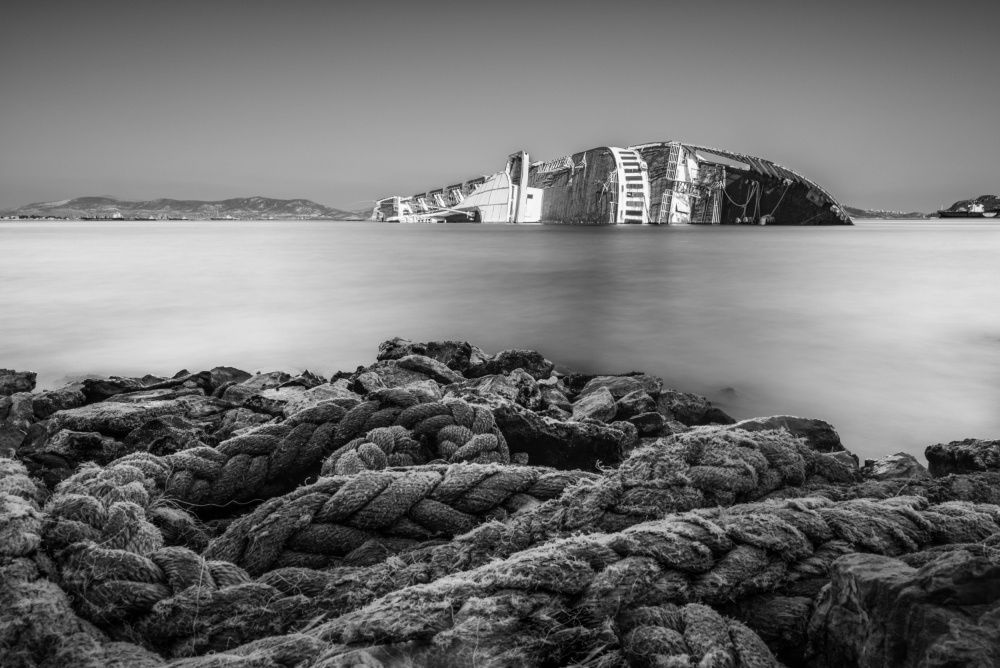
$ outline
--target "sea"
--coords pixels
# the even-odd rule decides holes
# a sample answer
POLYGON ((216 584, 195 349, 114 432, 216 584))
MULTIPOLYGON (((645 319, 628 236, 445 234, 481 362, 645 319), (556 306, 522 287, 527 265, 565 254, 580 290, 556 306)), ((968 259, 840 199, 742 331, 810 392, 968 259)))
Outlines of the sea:
POLYGON ((130 222, 0 221, 0 367, 37 371, 39 389, 53 388, 78 375, 169 375, 227 365, 251 371, 310 371, 327 376, 374 362, 379 343, 396 336, 416 340, 468 340, 490 353, 509 348, 537 349, 564 371, 615 373, 639 370, 661 376, 668 387, 704 395, 735 417, 786 415, 821 418, 834 425, 846 446, 864 460, 903 451, 922 459, 926 445, 966 438, 1000 438, 1000 221, 858 221, 854 227, 762 227, 720 226, 630 227, 446 225, 398 225, 358 222, 198 221, 130 222))

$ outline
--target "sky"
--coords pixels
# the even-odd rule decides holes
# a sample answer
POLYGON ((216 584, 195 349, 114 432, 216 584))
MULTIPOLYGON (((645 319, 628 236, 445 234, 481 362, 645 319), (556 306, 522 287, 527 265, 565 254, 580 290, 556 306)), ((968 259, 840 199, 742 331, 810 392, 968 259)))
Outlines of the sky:
POLYGON ((1000 81, 996 26, 1000 23, 1000 2, 745 1, 739 2, 456 2, 200 1, 141 2, 10 0, 0 22, 0 208, 91 195, 111 195, 127 199, 219 199, 257 195, 308 199, 337 208, 360 209, 379 197, 417 192, 501 170, 509 154, 526 149, 533 160, 550 159, 598 146, 678 140, 766 157, 815 179, 848 206, 925 212, 980 194, 1000 194, 1000 81))

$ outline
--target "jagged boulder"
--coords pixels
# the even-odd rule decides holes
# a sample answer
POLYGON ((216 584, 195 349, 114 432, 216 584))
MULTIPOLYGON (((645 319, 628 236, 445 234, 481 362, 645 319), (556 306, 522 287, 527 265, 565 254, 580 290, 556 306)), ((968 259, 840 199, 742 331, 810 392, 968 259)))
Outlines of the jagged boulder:
POLYGON ((463 376, 451 369, 445 364, 430 357, 422 355, 410 354, 394 360, 396 366, 425 375, 430 379, 442 384, 448 384, 463 381, 463 376))
POLYGON ((794 416, 781 415, 777 416, 752 418, 738 422, 732 427, 752 431, 769 430, 781 428, 785 428, 794 435, 804 438, 809 445, 819 452, 834 452, 845 451, 838 434, 830 424, 822 420, 811 418, 803 418, 794 416))
POLYGON ((541 397, 541 405, 544 409, 555 408, 561 411, 568 413, 572 411, 572 403, 568 396, 567 389, 561 378, 554 375, 546 379, 539 380, 537 383, 541 397))
POLYGON ((157 455, 166 455, 189 448, 215 443, 215 439, 210 437, 201 425, 180 415, 166 415, 149 420, 130 432, 124 439, 123 444, 128 452, 144 451, 157 455))
POLYGON ((574 379, 573 384, 577 384, 584 378, 589 378, 578 393, 580 398, 605 387, 616 399, 620 399, 633 392, 641 391, 653 397, 659 396, 662 390, 662 379, 644 374, 628 374, 630 375, 610 376, 606 375, 589 377, 585 376, 580 376, 574 379))
POLYGON ((35 422, 35 418, 32 406, 32 394, 27 392, 17 393, 5 398, 6 408, 5 415, 2 421, 5 424, 10 425, 22 431, 26 431, 31 424, 35 422))
POLYGON ((74 473, 80 464, 89 461, 104 465, 132 450, 115 439, 96 432, 84 432, 62 429, 45 438, 26 439, 23 446, 18 450, 17 455, 26 466, 29 472, 40 479, 50 489, 74 473))
POLYGON ((668 389, 662 391, 657 398, 657 411, 669 420, 675 420, 687 426, 700 426, 712 424, 735 424, 736 420, 711 403, 708 399, 699 395, 668 389))
POLYGON ((609 422, 613 420, 618 411, 615 399, 611 392, 606 387, 602 387, 577 399, 573 406, 573 420, 580 420, 591 419, 603 422, 609 422))
POLYGON ((271 420, 271 416, 255 412, 243 407, 239 407, 225 412, 212 436, 220 442, 248 430, 261 425, 271 420))
POLYGON ((250 373, 233 367, 223 366, 218 366, 209 371, 211 382, 213 392, 221 386, 227 383, 241 383, 253 377, 250 373))
POLYGON ((911 455, 902 452, 893 455, 889 455, 878 459, 870 459, 865 461, 865 465, 861 470, 862 475, 865 479, 876 480, 908 479, 912 480, 927 479, 932 478, 927 469, 911 455))
POLYGON ((617 418, 621 420, 626 420, 634 416, 657 411, 656 402, 648 393, 643 390, 636 390, 619 398, 617 402, 618 409, 617 418))
POLYGON ((642 413, 628 418, 628 422, 634 425, 640 434, 644 436, 658 434, 662 432, 664 428, 668 426, 668 420, 662 415, 654 410, 650 412, 642 413))
POLYGON ((550 376, 554 368, 554 363, 546 359, 536 351, 511 349, 500 351, 495 355, 486 359, 482 365, 477 367, 471 367, 465 375, 469 377, 478 377, 496 374, 508 374, 516 369, 521 369, 536 379, 544 379, 550 376))
POLYGON ((82 390, 84 386, 82 383, 72 383, 53 390, 46 391, 33 395, 32 402, 33 412, 38 420, 46 419, 59 410, 64 410, 83 406, 87 401, 86 397, 82 390))
POLYGON ((108 378, 88 378, 81 381, 82 389, 87 404, 103 401, 115 395, 130 392, 143 390, 144 386, 140 379, 119 377, 112 377, 108 378))
POLYGON ((449 388, 447 392, 459 395, 466 393, 488 398, 491 394, 516 403, 530 410, 538 410, 543 404, 542 386, 537 383, 534 378, 522 370, 518 368, 508 375, 496 374, 465 380, 449 388))
POLYGON ((960 549, 945 553, 917 570, 894 558, 870 554, 852 554, 836 559, 831 569, 831 583, 821 594, 809 626, 810 654, 815 668, 933 668, 1000 665, 1000 565, 960 549))
POLYGON ((930 472, 935 478, 953 473, 960 474, 984 471, 1000 471, 1000 440, 965 439, 961 441, 954 441, 947 444, 937 444, 929 446, 925 449, 925 456, 928 460, 930 472))
POLYGON ((173 414, 185 414, 188 406, 180 399, 166 401, 154 401, 133 404, 116 402, 104 402, 91 404, 83 407, 59 411, 52 415, 51 420, 57 428, 83 432, 98 432, 105 435, 122 438, 149 420, 161 416, 173 414))
POLYGON ((483 366, 488 357, 481 349, 467 342, 453 341, 437 341, 425 343, 415 342, 398 337, 384 342, 380 345, 377 360, 395 360, 410 355, 419 355, 428 357, 444 364, 450 369, 464 375, 470 368, 483 366))
POLYGON ((34 391, 36 382, 36 373, 28 371, 19 372, 11 369, 0 369, 0 396, 9 396, 17 393, 34 391))
POLYGON ((295 386, 309 389, 323 384, 327 381, 322 377, 311 372, 307 369, 298 375, 280 384, 278 388, 291 387, 295 386))
POLYGON ((348 381, 344 379, 339 379, 330 383, 321 384, 302 391, 297 395, 293 395, 283 407, 282 412, 285 417, 289 417, 294 414, 315 406, 325 401, 334 400, 346 400, 350 402, 360 402, 362 397, 348 389, 348 381))
POLYGON ((505 438, 511 452, 526 452, 533 466, 548 466, 564 470, 577 469, 588 471, 596 471, 598 463, 612 465, 621 462, 631 439, 623 426, 605 425, 595 422, 562 421, 548 417, 543 417, 512 402, 501 402, 492 407, 497 426, 505 438))

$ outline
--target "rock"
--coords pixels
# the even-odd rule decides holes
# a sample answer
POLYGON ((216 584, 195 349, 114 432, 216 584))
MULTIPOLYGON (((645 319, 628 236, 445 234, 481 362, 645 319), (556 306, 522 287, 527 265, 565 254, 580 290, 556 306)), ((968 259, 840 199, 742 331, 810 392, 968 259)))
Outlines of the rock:
POLYGON ((543 416, 527 410, 513 402, 497 400, 492 407, 497 426, 503 434, 511 452, 526 452, 533 466, 548 466, 565 470, 579 469, 587 471, 596 471, 598 463, 610 466, 619 463, 624 457, 626 435, 624 431, 595 422, 563 421, 543 416))
POLYGON ((255 390, 261 390, 277 388, 282 384, 292 379, 290 374, 279 371, 265 373, 258 373, 239 384, 243 387, 255 390))
POLYGON ((463 376, 451 369, 443 363, 427 356, 412 354, 396 359, 395 363, 398 367, 422 374, 435 381, 442 384, 448 384, 463 381, 463 376))
POLYGON ((866 460, 865 465, 861 470, 861 474, 865 479, 876 480, 907 479, 917 480, 922 479, 927 479, 932 477, 926 468, 917 461, 913 456, 906 453, 899 453, 874 460, 866 460))
POLYGON ((611 392, 606 387, 602 387, 597 390, 581 396, 573 405, 573 419, 578 421, 586 419, 592 419, 607 422, 612 421, 617 413, 617 405, 611 392))
POLYGON ((290 405, 294 405, 304 402, 305 388, 300 386, 286 386, 284 387, 260 390, 246 398, 243 402, 243 406, 257 412, 266 413, 274 416, 285 415, 286 408, 290 405))
POLYGON ((5 420, 10 410, 12 403, 12 399, 8 396, 0 396, 0 421, 5 420))
POLYGON ((232 367, 220 366, 212 369, 209 373, 210 375, 213 392, 226 383, 231 382, 238 384, 243 382, 252 378, 252 374, 242 370, 232 367))
POLYGON ((572 404, 566 394, 555 385, 548 385, 538 384, 541 397, 541 406, 548 408, 556 408, 568 414, 572 412, 572 404))
POLYGON ((359 368, 349 379, 349 389, 361 395, 366 395, 379 389, 401 387, 412 383, 426 381, 431 378, 426 374, 399 366, 396 360, 387 361, 380 361, 368 367, 359 368))
POLYGON ((541 388, 532 376, 520 369, 516 369, 508 375, 499 374, 483 376, 478 378, 465 380, 447 387, 446 394, 460 396, 467 394, 486 399, 493 395, 515 403, 531 410, 539 410, 543 404, 541 388))
POLYGON ((82 391, 88 404, 99 402, 118 394, 142 390, 145 386, 140 380, 132 378, 111 377, 109 378, 87 378, 82 381, 82 391))
POLYGON ((656 377, 642 374, 634 375, 610 376, 597 376, 588 381, 579 392, 579 397, 585 396, 602 388, 608 389, 615 398, 619 399, 633 392, 641 391, 653 397, 658 396, 662 390, 662 380, 656 377))
POLYGON ((712 424, 735 424, 735 420, 716 407, 706 398, 698 395, 668 389, 662 391, 657 398, 657 411, 664 415, 668 420, 676 420, 687 426, 700 426, 712 424))
POLYGON ((34 390, 36 382, 36 372, 20 372, 8 369, 4 369, 0 368, 0 396, 10 396, 17 393, 30 392, 34 390))
POLYGON ((240 407, 225 412, 218 427, 212 434, 215 439, 220 442, 238 434, 271 421, 271 416, 253 412, 249 409, 240 407))
POLYGON ((823 453, 824 456, 838 461, 847 466, 851 467, 855 470, 859 470, 859 462, 857 456, 845 450, 846 451, 823 453))
POLYGON ((522 369, 536 379, 544 379, 549 377, 555 365, 546 359, 538 352, 527 350, 511 350, 504 350, 487 359, 481 367, 472 369, 464 375, 471 377, 478 377, 496 374, 507 374, 516 369, 522 369))
POLYGON ((439 384, 432 380, 423 381, 411 383, 402 387, 403 389, 419 398, 421 402, 430 402, 439 400, 445 395, 439 384))
POLYGON ((488 358, 482 350, 468 342, 448 341, 418 343, 398 337, 380 344, 377 361, 394 360, 410 355, 419 355, 427 357, 442 363, 452 370, 464 376, 470 368, 483 366, 488 358))
POLYGON ((360 404, 362 397, 348 389, 349 382, 345 379, 339 379, 333 382, 321 384, 305 390, 296 396, 290 398, 282 410, 282 414, 287 417, 325 401, 333 399, 347 399, 360 404))
POLYGON ((733 428, 739 428, 748 431, 757 431, 784 428, 796 436, 804 438, 809 445, 818 452, 832 452, 845 451, 838 434, 830 423, 817 419, 781 415, 777 416, 752 418, 733 424, 733 428))
POLYGON ((954 441, 947 444, 937 444, 929 446, 925 449, 925 456, 929 463, 929 470, 932 476, 939 477, 953 473, 960 474, 984 471, 1000 471, 1000 440, 965 439, 961 441, 954 441))
POLYGON ((156 401, 134 404, 115 402, 104 402, 92 404, 83 407, 59 411, 52 415, 50 419, 58 428, 86 432, 98 432, 102 434, 117 437, 124 437, 147 421, 160 416, 172 414, 184 414, 188 412, 183 398, 167 401, 156 401))
POLYGON ((26 434, 26 430, 22 430, 11 424, 4 422, 0 422, 0 457, 5 457, 12 458, 17 450, 25 439, 26 434))
MULTIPOLYGON (((355 376, 349 386, 351 390, 360 395, 364 396, 372 392, 386 388, 386 384, 377 373, 366 371, 355 376)), ((420 381, 410 381, 414 383, 420 381)))
POLYGON ((43 440, 33 439, 18 451, 18 455, 33 476, 40 478, 46 486, 50 489, 74 473, 80 464, 91 461, 104 465, 119 457, 132 451, 116 440, 96 432, 82 432, 63 429, 43 440))
POLYGON ((535 378, 522 369, 518 368, 510 372, 507 378, 516 391, 515 401, 520 405, 530 410, 537 410, 542 407, 543 403, 540 387, 535 378))
POLYGON ((540 411, 536 411, 537 414, 544 417, 548 417, 560 421, 570 420, 572 416, 571 412, 563 409, 557 406, 550 406, 540 411))
POLYGON ((656 402, 648 393, 643 390, 636 390, 621 397, 617 402, 618 408, 618 419, 626 420, 634 416, 657 411, 656 402))
POLYGON ((663 430, 667 425, 667 419, 662 415, 656 411, 652 411, 633 416, 628 419, 629 423, 633 424, 641 435, 657 434, 663 430))
POLYGON ((205 396, 205 392, 199 388, 195 388, 179 386, 169 388, 145 390, 134 392, 128 392, 117 394, 104 400, 109 403, 113 402, 128 403, 146 403, 152 401, 162 401, 174 399, 187 396, 205 396))
POLYGON ((280 384, 278 388, 297 386, 309 389, 326 383, 325 379, 306 370, 300 374, 280 384))
POLYGON ((208 436, 202 426, 179 415, 166 415, 151 419, 129 433, 123 442, 128 452, 145 451, 155 455, 164 455, 207 444, 214 445, 216 440, 208 436))
POLYGON ((9 396, 9 408, 5 419, 2 423, 10 425, 22 431, 26 431, 33 422, 35 422, 35 417, 32 405, 33 395, 28 392, 21 392, 9 396))
POLYGON ((830 585, 821 593, 809 625, 809 652, 816 668, 855 666, 862 668, 943 668, 947 666, 991 666, 1000 664, 1000 566, 963 550, 954 550, 928 563, 918 570, 890 557, 865 554, 851 554, 839 558, 832 564, 830 585))
POLYGON ((86 397, 82 390, 84 386, 80 383, 74 383, 49 391, 45 391, 33 396, 32 407, 36 418, 40 420, 46 419, 59 410, 64 410, 83 406, 87 402, 86 397))

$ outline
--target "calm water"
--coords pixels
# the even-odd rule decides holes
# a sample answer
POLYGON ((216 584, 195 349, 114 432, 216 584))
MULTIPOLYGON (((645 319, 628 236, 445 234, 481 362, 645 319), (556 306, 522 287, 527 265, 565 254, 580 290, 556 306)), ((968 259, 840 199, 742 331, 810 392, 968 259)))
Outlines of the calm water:
POLYGON ((590 228, 553 226, 395 225, 296 222, 0 223, 0 367, 37 370, 41 388, 74 374, 169 374, 226 364, 250 370, 312 370, 326 375, 372 362, 379 342, 397 335, 417 340, 465 339, 491 352, 512 347, 537 349, 558 363, 578 370, 620 372, 639 368, 664 377, 670 386, 707 395, 736 417, 782 414, 820 417, 834 423, 848 447, 868 458, 903 450, 920 455, 927 444, 967 437, 1000 437, 1000 222, 863 222, 852 228, 590 228))

